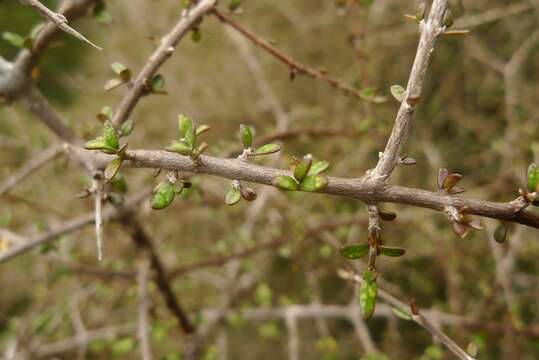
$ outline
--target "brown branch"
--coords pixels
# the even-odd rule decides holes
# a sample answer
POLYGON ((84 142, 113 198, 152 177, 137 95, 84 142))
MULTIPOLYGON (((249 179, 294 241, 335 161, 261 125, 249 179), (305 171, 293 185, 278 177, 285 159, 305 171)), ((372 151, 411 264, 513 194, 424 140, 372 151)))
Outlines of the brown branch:
POLYGON ((141 346, 141 360, 151 360, 152 356, 149 331, 151 327, 148 317, 149 304, 148 293, 148 275, 149 265, 145 258, 139 261, 138 272, 138 285, 139 293, 138 300, 139 304, 138 311, 138 336, 141 346))
POLYGON ((171 56, 177 45, 183 37, 201 17, 211 9, 216 4, 217 0, 200 0, 196 5, 183 13, 179 21, 169 33, 162 38, 160 45, 149 58, 143 68, 134 81, 128 92, 123 98, 115 113, 113 120, 114 125, 118 127, 128 119, 137 104, 141 98, 147 92, 147 86, 149 82, 163 63, 171 56))
POLYGON ((361 91, 341 81, 328 76, 326 72, 315 69, 302 64, 282 52, 272 45, 267 41, 263 39, 253 32, 247 29, 231 18, 218 10, 215 9, 211 12, 222 22, 229 25, 250 40, 253 44, 262 49, 287 66, 291 72, 291 76, 300 75, 306 75, 312 78, 320 80, 327 83, 343 92, 344 94, 352 96, 358 99, 373 100, 363 95, 361 91))
POLYGON ((194 325, 189 318, 187 314, 179 302, 170 283, 165 269, 158 255, 157 249, 140 224, 136 219, 130 218, 123 221, 127 232, 129 233, 133 241, 139 250, 150 258, 151 263, 151 267, 155 274, 154 280, 159 290, 163 297, 168 308, 176 318, 181 330, 186 334, 194 334, 196 330, 194 325))

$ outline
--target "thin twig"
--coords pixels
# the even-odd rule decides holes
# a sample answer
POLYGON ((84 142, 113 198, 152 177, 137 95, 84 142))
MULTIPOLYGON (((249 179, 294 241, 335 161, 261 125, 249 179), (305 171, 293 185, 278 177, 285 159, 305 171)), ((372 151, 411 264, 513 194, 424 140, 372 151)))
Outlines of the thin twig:
POLYGON ((102 209, 104 181, 100 178, 93 178, 93 185, 92 189, 94 193, 95 201, 95 221, 96 241, 97 245, 98 261, 103 261, 103 222, 102 209))
POLYGON ((42 151, 34 158, 3 182, 0 186, 0 196, 5 194, 32 174, 48 163, 50 161, 56 158, 62 151, 62 147, 58 145, 54 145, 42 151))
POLYGON ((18 0, 23 4, 32 7, 38 11, 42 16, 48 19, 54 23, 57 27, 63 31, 84 42, 99 50, 103 49, 89 40, 83 35, 68 25, 68 20, 64 15, 55 12, 51 10, 37 0, 18 0))
POLYGON ((306 75, 312 78, 320 80, 325 82, 341 91, 345 94, 352 96, 358 99, 368 100, 372 100, 370 97, 366 96, 359 90, 339 80, 328 76, 326 72, 315 69, 302 64, 282 52, 272 45, 267 41, 263 39, 253 32, 247 29, 231 18, 215 8, 212 12, 220 21, 229 25, 250 40, 253 44, 262 49, 287 66, 291 73, 291 77, 298 75, 306 75))

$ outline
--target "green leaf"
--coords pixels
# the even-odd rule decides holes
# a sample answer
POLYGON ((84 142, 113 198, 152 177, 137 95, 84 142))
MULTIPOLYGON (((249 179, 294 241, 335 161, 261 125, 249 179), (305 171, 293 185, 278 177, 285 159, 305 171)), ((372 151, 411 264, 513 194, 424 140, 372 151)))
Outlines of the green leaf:
POLYGON ((194 148, 196 134, 193 122, 190 118, 182 114, 180 115, 179 116, 179 127, 181 134, 185 140, 185 143, 189 145, 193 148, 194 148))
POLYGON ((123 159, 120 158, 116 158, 109 163, 106 168, 104 174, 107 181, 110 181, 115 177, 119 170, 122 164, 123 160, 123 159))
POLYGON ((411 319, 412 321, 412 316, 404 310, 394 307, 393 306, 392 311, 394 314, 396 316, 404 320, 410 321, 411 319))
POLYGON ((405 249, 397 247, 379 246, 379 250, 381 254, 390 257, 399 257, 404 255, 405 253, 405 249))
POLYGON ((446 9, 442 20, 443 25, 447 27, 448 28, 452 26, 454 21, 454 17, 452 12, 450 9, 446 9))
POLYGON ((495 241, 501 243, 505 242, 507 237, 507 227, 505 223, 500 223, 496 228, 493 235, 495 241))
POLYGON ((9 32, 3 32, 2 34, 2 38, 12 45, 18 48, 23 48, 25 44, 26 39, 23 37, 15 33, 9 32))
POLYGON ((364 243, 360 244, 354 244, 344 245, 339 248, 339 251, 341 255, 348 259, 354 260, 355 259, 359 259, 367 255, 369 251, 369 244, 367 243, 364 243))
POLYGON ((206 125, 196 126, 196 134, 197 138, 201 135, 205 133, 211 129, 210 126, 206 125))
POLYGON ((392 85, 390 89, 391 93, 396 100, 400 102, 402 102, 404 99, 406 94, 406 90, 400 85, 392 85))
POLYGON ((129 119, 123 123, 120 130, 121 134, 121 136, 127 136, 131 134, 134 128, 134 123, 133 119, 129 119))
POLYGON ((363 273, 363 282, 361 283, 359 295, 359 300, 361 312, 365 319, 370 319, 374 312, 376 303, 377 293, 377 284, 376 280, 377 276, 375 272, 368 269, 363 273))
POLYGON ((124 84, 125 82, 125 81, 119 78, 114 78, 107 81, 104 86, 104 90, 108 92, 124 84))
POLYGON ((275 144, 266 144, 256 149, 253 155, 259 156, 260 155, 265 155, 272 154, 277 152, 281 149, 279 145, 275 144))
POLYGON ((105 121, 104 126, 103 135, 103 139, 105 143, 106 146, 116 150, 120 149, 119 148, 119 141, 118 136, 116 130, 110 121, 105 121))
POLYGON ((119 192, 123 194, 125 194, 128 190, 128 185, 124 177, 120 174, 118 174, 112 179, 111 184, 114 189, 119 192))
POLYGON ((294 177, 297 181, 301 183, 301 182, 307 175, 310 170, 312 163, 312 156, 310 155, 306 155, 296 166, 294 170, 294 177))
POLYGON ((120 355, 125 354, 132 351, 135 347, 135 343, 133 339, 131 338, 123 338, 122 340, 116 341, 112 347, 112 352, 116 355, 120 355))
POLYGON ((423 2, 419 4, 416 9, 416 13, 415 16, 417 21, 419 22, 425 18, 426 12, 426 4, 423 2))
POLYGON ((201 29, 196 28, 191 31, 191 38, 193 42, 197 43, 201 41, 202 39, 202 34, 200 30, 201 29))
POLYGON ((193 150, 192 146, 189 145, 182 141, 172 141, 172 144, 166 148, 167 151, 172 152, 178 153, 185 156, 188 156, 192 154, 193 150))
POLYGON ((244 124, 240 124, 240 132, 241 138, 244 148, 245 149, 249 148, 252 146, 253 138, 252 132, 250 127, 244 124))
POLYGON ((308 173, 308 175, 317 175, 321 173, 326 170, 329 166, 329 162, 325 161, 315 161, 311 166, 310 170, 308 173))
POLYGON ((152 91, 156 91, 158 92, 163 90, 165 83, 165 78, 164 76, 160 74, 157 74, 153 76, 151 82, 151 87, 152 91))
POLYGON ((231 188, 227 193, 225 197, 225 201, 227 205, 231 206, 236 204, 240 201, 241 197, 241 191, 235 188, 231 188))
POLYGON ((131 72, 129 68, 127 68, 124 64, 117 62, 111 63, 111 67, 113 71, 119 78, 125 82, 129 81, 131 78, 131 72))
POLYGON ((527 187, 529 192, 538 192, 539 190, 539 168, 535 163, 531 163, 533 164, 530 164, 527 170, 527 187))
POLYGON ((305 191, 311 192, 315 191, 319 191, 327 187, 329 181, 327 177, 323 175, 310 175, 306 177, 305 177, 300 184, 300 190, 305 191))
POLYGON ((242 0, 230 0, 228 6, 228 7, 230 11, 234 11, 238 9, 241 5, 242 0))
POLYGON ((282 176, 276 176, 276 177, 272 179, 272 184, 277 187, 283 190, 292 191, 299 189, 296 180, 288 176, 284 176, 280 175, 282 176))
POLYGON ((174 185, 167 181, 166 181, 157 185, 154 190, 154 194, 151 200, 151 207, 156 210, 164 209, 170 205, 173 201, 175 197, 176 193, 174 185))

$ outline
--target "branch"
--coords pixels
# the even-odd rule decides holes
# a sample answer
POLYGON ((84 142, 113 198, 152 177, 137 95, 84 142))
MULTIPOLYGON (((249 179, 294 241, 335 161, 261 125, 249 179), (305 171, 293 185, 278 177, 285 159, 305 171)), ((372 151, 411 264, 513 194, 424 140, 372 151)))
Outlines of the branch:
POLYGON ((50 161, 56 158, 62 151, 62 147, 58 145, 54 145, 49 148, 39 153, 38 156, 31 160, 29 162, 8 178, 2 183, 0 185, 0 196, 3 195, 9 191, 14 187, 45 165, 50 161))
POLYGON ((268 42, 249 30, 215 8, 212 13, 222 22, 229 25, 248 39, 256 46, 264 50, 279 61, 288 66, 290 70, 292 80, 295 75, 306 75, 312 78, 323 81, 343 92, 344 94, 352 96, 358 99, 373 100, 363 95, 361 91, 355 88, 329 76, 323 71, 317 70, 302 64, 282 52, 268 42))
MULTIPOLYGON (((82 228, 83 227, 95 223, 95 213, 93 212, 78 217, 68 221, 64 222, 62 226, 51 230, 45 233, 32 238, 26 241, 20 245, 12 248, 0 255, 0 264, 4 263, 31 250, 36 247, 57 240, 62 236, 82 228)), ((108 221, 121 219, 130 209, 138 205, 150 195, 150 191, 146 191, 126 201, 124 205, 120 208, 107 208, 103 213, 103 219, 108 221)))
POLYGON ((171 56, 179 42, 198 20, 216 4, 217 0, 201 0, 192 8, 184 11, 179 21, 170 32, 161 39, 161 44, 150 57, 137 77, 128 92, 123 98, 119 106, 116 110, 113 120, 113 124, 118 128, 124 122, 128 119, 141 97, 145 94, 148 82, 149 82, 163 63, 171 56))
POLYGON ((411 129, 415 106, 422 96, 423 83, 431 55, 433 53, 435 44, 438 37, 444 32, 445 28, 442 24, 442 20, 447 6, 447 0, 434 0, 427 20, 421 20, 420 27, 421 35, 416 55, 407 86, 405 98, 403 100, 399 109, 393 129, 385 149, 376 167, 372 173, 375 179, 387 180, 396 166, 403 146, 411 129))
MULTIPOLYGON (((529 211, 521 210, 524 204, 522 197, 507 203, 499 203, 447 195, 442 193, 397 186, 382 185, 368 178, 350 179, 330 177, 328 186, 319 192, 358 199, 366 203, 386 202, 412 205, 442 211, 445 206, 453 206, 459 209, 465 207, 469 208, 469 214, 493 218, 522 224, 539 229, 539 216, 529 211)), ((233 180, 234 179, 267 185, 271 185, 272 179, 280 175, 291 175, 289 171, 275 169, 248 163, 235 159, 225 159, 208 156, 200 156, 200 162, 194 162, 188 157, 179 155, 164 151, 152 150, 127 150, 126 155, 126 165, 137 168, 156 168, 201 174, 213 175, 233 180)))
POLYGON ((141 346, 141 356, 142 360, 151 360, 152 356, 149 331, 151 327, 149 321, 148 316, 149 304, 147 283, 148 285, 148 271, 149 265, 145 259, 141 259, 138 268, 139 307, 138 308, 138 336, 141 346))
POLYGON ((86 43, 99 50, 102 50, 102 48, 96 45, 89 40, 84 36, 74 29, 68 25, 68 20, 64 15, 57 13, 49 9, 44 5, 37 0, 18 0, 23 4, 32 7, 38 11, 42 16, 48 19, 54 23, 58 28, 80 40, 86 43))

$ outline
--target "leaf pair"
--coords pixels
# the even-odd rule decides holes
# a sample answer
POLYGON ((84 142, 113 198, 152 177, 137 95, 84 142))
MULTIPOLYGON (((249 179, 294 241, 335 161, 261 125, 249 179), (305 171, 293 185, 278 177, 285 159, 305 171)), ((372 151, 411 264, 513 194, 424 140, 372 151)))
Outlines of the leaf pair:
MULTIPOLYGON (((97 137, 94 139, 87 142, 84 147, 89 150, 98 150, 103 152, 107 154, 115 154, 120 152, 119 136, 111 121, 109 120, 105 120, 102 135, 97 137)), ((126 148, 124 146, 122 149, 126 148)))
POLYGON ((278 152, 281 148, 279 145, 271 143, 267 144, 253 150, 253 136, 252 129, 248 126, 242 123, 240 126, 240 133, 239 131, 241 142, 242 140, 243 147, 246 152, 247 156, 260 156, 272 154, 278 152))
POLYGON ((452 227, 454 231, 460 238, 464 238, 468 233, 470 229, 481 230, 483 229, 480 220, 475 218, 469 214, 467 214, 468 208, 464 207, 460 209, 456 220, 452 221, 452 227))
POLYGON ((167 180, 158 184, 153 191, 153 196, 150 201, 151 207, 155 210, 160 210, 165 208, 169 206, 173 201, 176 195, 178 195, 182 192, 184 187, 184 182, 180 181, 173 183, 167 180))
POLYGON ((197 140, 199 136, 211 129, 208 125, 196 126, 190 118, 184 115, 180 115, 178 121, 180 133, 182 138, 178 140, 173 140, 171 145, 165 149, 168 151, 178 153, 185 156, 189 156, 196 160, 207 147, 207 143, 201 143, 197 148, 197 140))
POLYGON ((438 187, 439 191, 447 193, 452 195, 464 192, 465 190, 461 188, 456 186, 458 182, 464 177, 460 174, 456 173, 449 174, 448 170, 444 168, 439 170, 438 179, 438 187))
MULTIPOLYGON (((369 254, 370 245, 367 243, 362 243, 360 244, 350 244, 341 246, 339 250, 341 255, 348 259, 353 260, 359 259, 369 254)), ((377 248, 377 255, 384 255, 390 257, 399 257, 405 255, 405 249, 397 247, 392 247, 379 245, 377 248)))
POLYGON ((325 188, 328 184, 328 178, 320 174, 327 169, 329 165, 329 163, 325 161, 319 161, 313 162, 312 155, 307 155, 300 161, 295 159, 291 164, 290 169, 293 173, 293 177, 281 175, 273 178, 272 183, 275 186, 283 190, 293 191, 297 190, 313 192, 314 191, 319 191, 325 188))

